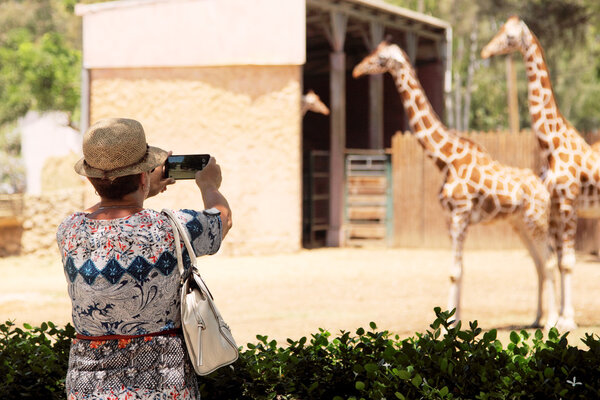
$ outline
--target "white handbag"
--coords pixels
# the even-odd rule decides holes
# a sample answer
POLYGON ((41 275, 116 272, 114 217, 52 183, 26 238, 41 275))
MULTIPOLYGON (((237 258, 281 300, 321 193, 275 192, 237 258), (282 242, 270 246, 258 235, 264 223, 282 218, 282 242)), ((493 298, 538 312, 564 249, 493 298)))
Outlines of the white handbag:
POLYGON ((237 360, 239 355, 238 349, 229 327, 223 319, 215 304, 211 293, 200 275, 196 265, 196 257, 190 242, 187 232, 171 210, 163 209, 163 213, 167 215, 170 220, 174 235, 178 266, 181 277, 181 324, 188 353, 197 375, 207 375, 219 368, 230 364, 237 360), (182 238, 188 252, 191 263, 191 269, 186 277, 183 263, 182 252, 180 244, 180 237, 182 238))

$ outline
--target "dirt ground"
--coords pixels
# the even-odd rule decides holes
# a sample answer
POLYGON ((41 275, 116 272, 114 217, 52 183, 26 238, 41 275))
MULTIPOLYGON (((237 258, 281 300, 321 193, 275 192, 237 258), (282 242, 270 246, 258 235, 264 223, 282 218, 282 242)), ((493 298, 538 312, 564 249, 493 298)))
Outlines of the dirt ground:
MULTIPOLYGON (((425 331, 434 318, 433 307, 446 305, 448 289, 448 272, 451 261, 451 252, 446 250, 350 248, 305 250, 296 253, 258 257, 231 257, 218 255, 200 258, 200 267, 222 313, 229 324, 239 345, 256 342, 256 334, 266 335, 284 345, 287 337, 295 339, 315 333, 322 327, 335 335, 342 330, 354 332, 358 327, 366 327, 373 320, 379 327, 398 334, 403 338, 425 331)), ((499 251, 466 251, 463 292, 463 318, 467 321, 477 320, 484 330, 495 328, 499 330, 499 338, 506 346, 510 331, 527 327, 534 320, 537 288, 534 266, 524 250, 499 251)), ((36 325, 49 320, 59 324, 70 322, 70 305, 66 290, 66 282, 58 255, 42 257, 12 257, 0 259, 0 321, 15 320, 19 324, 26 322, 36 325)), ((586 332, 600 334, 600 297, 597 292, 600 281, 600 260, 594 256, 579 254, 573 280, 573 296, 578 328, 570 333, 569 340, 572 345, 581 345, 580 339, 586 332)))

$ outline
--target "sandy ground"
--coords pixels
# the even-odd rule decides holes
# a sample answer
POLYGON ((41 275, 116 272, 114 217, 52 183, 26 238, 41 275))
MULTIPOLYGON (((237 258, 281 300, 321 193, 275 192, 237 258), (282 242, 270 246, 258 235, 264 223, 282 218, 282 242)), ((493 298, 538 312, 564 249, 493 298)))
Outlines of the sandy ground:
MULTIPOLYGON (((354 332, 358 327, 367 327, 372 320, 380 327, 405 337, 426 330, 434 318, 433 307, 447 305, 448 273, 452 254, 446 250, 352 248, 306 250, 291 254, 256 257, 230 257, 219 255, 200 258, 200 267, 222 313, 231 327, 239 345, 255 341, 256 334, 266 335, 283 345, 287 337, 295 339, 315 333, 322 327, 336 335, 342 330, 354 332)), ((495 328, 499 330, 499 338, 506 346, 510 330, 525 328, 534 320, 537 288, 534 266, 524 250, 499 251, 467 251, 465 255, 465 271, 463 291, 463 318, 468 321, 477 320, 484 330, 495 328)), ((12 257, 0 259, 0 321, 14 320, 19 324, 26 322, 36 325, 49 320, 59 324, 70 322, 70 305, 66 290, 66 282, 58 256, 42 257, 12 257)), ((580 339, 586 332, 600 334, 600 299, 598 288, 600 281, 600 260, 592 256, 579 254, 573 280, 573 296, 578 328, 570 333, 569 340, 573 345, 581 345, 580 339)))

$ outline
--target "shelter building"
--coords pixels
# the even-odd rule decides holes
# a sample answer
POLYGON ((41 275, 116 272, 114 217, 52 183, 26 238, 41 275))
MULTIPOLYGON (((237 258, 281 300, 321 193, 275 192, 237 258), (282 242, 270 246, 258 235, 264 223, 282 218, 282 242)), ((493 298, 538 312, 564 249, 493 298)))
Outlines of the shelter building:
MULTIPOLYGON (((259 254, 296 251, 304 244, 338 246, 345 245, 345 192, 349 154, 384 154, 393 134, 408 127, 399 97, 389 76, 377 76, 356 80, 351 77, 351 69, 387 35, 404 48, 414 62, 423 85, 436 111, 444 116, 444 98, 450 87, 451 26, 442 20, 374 0, 119 0, 103 3, 77 5, 75 12, 83 18, 82 129, 100 118, 118 116, 136 118, 144 125, 149 142, 178 154, 207 153, 214 155, 222 167, 224 178, 222 190, 229 200, 233 211, 234 225, 222 250, 230 254, 259 254), (301 115, 301 95, 312 88, 331 109, 330 116, 314 114, 301 115), (322 162, 320 176, 315 162, 322 162)), ((149 200, 148 206, 159 209, 163 207, 201 208, 201 197, 191 181, 180 181, 165 193, 149 200)))

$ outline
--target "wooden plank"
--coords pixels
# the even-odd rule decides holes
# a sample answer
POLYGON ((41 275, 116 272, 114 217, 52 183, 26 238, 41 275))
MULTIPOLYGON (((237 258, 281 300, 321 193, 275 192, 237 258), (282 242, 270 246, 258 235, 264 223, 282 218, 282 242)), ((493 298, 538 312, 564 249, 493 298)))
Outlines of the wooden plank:
POLYGON ((377 180, 364 181, 353 179, 357 177, 352 177, 347 180, 347 192, 350 194, 385 194, 387 190, 387 181, 385 177, 377 180))
POLYGON ((348 184, 353 185, 379 186, 385 187, 387 183, 387 180, 385 176, 348 176, 348 184))
POLYGON ((350 238, 356 238, 379 239, 385 239, 386 233, 386 229, 385 225, 377 224, 379 225, 357 224, 351 224, 346 227, 347 236, 350 238))
POLYGON ((349 206, 347 209, 347 218, 352 221, 353 220, 379 220, 383 221, 386 217, 386 206, 376 207, 371 206, 363 207, 349 206))
POLYGON ((347 188, 347 189, 348 194, 355 195, 381 195, 385 196, 386 192, 386 187, 379 187, 357 186, 351 186, 347 188))
POLYGON ((354 238, 350 238, 346 240, 349 246, 358 247, 387 247, 386 243, 384 240, 380 239, 374 239, 354 238))
POLYGON ((347 202, 349 206, 356 205, 380 205, 385 206, 386 202, 386 198, 385 195, 348 195, 347 202))
POLYGON ((443 180, 443 176, 432 160, 423 156, 424 162, 424 172, 423 176, 424 182, 424 191, 420 200, 423 204, 423 240, 425 247, 442 248, 449 248, 450 243, 447 225, 448 216, 439 203, 439 193, 443 180))

